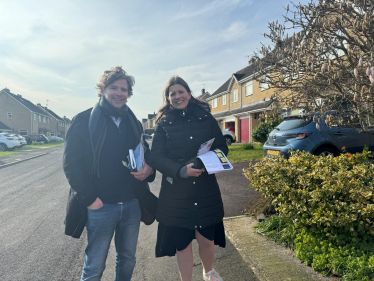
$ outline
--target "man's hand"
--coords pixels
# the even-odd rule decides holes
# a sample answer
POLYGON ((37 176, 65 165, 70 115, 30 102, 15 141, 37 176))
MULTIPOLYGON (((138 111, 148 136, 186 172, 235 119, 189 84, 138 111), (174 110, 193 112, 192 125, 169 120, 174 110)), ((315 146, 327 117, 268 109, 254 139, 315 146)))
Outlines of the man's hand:
POLYGON ((87 208, 92 210, 96 210, 101 208, 103 205, 103 203, 100 198, 97 197, 95 201, 89 206, 87 208))
POLYGON ((144 159, 143 158, 144 167, 142 171, 138 172, 131 172, 131 173, 137 180, 142 181, 144 180, 153 173, 153 169, 149 166, 146 163, 144 159))
POLYGON ((198 177, 200 176, 203 171, 204 173, 205 168, 199 169, 195 169, 191 167, 195 164, 193 163, 191 163, 187 165, 187 177, 198 177))

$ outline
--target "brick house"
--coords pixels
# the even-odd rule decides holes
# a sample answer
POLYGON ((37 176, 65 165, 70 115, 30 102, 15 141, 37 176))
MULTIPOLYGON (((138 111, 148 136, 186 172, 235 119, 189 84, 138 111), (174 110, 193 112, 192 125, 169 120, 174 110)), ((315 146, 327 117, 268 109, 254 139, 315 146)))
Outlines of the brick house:
POLYGON ((270 98, 274 93, 274 89, 270 89, 267 83, 261 83, 257 81, 258 75, 256 75, 257 63, 251 63, 250 65, 236 72, 210 96, 206 99, 212 107, 212 113, 218 122, 222 130, 232 126, 238 142, 252 142, 252 131, 262 122, 268 118, 268 114, 274 104, 270 98))
POLYGON ((0 121, 13 130, 13 132, 22 135, 32 135, 43 134, 50 138, 50 131, 51 133, 50 124, 51 117, 37 106, 28 100, 19 95, 12 94, 9 89, 6 88, 0 91, 0 121))
POLYGON ((70 124, 70 119, 69 122, 65 118, 67 117, 62 118, 50 109, 46 107, 41 106, 41 104, 37 104, 37 106, 47 114, 49 115, 51 120, 50 123, 51 127, 51 131, 50 136, 56 136, 60 137, 65 138, 68 127, 70 124))

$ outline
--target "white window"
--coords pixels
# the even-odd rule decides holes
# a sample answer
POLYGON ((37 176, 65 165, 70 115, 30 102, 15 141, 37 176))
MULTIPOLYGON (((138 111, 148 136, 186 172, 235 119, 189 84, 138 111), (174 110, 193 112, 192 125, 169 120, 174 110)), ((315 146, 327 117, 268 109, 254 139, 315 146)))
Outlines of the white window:
POLYGON ((233 92, 233 102, 237 102, 238 100, 238 89, 235 89, 233 92))
POLYGON ((46 117, 43 117, 43 123, 46 123, 46 117))
POLYGON ((217 98, 214 98, 212 101, 212 108, 216 108, 217 106, 217 98))
POLYGON ((12 114, 13 113, 9 112, 7 114, 7 119, 12 119, 12 114))
POLYGON ((55 133, 53 132, 51 132, 51 136, 55 136, 55 133))
POLYGON ((252 81, 248 81, 250 82, 246 83, 245 90, 245 94, 246 96, 253 95, 253 85, 252 81))
POLYGON ((19 130, 19 134, 22 136, 26 136, 28 133, 28 131, 26 130, 19 130))
POLYGON ((262 76, 262 77, 261 81, 264 81, 260 83, 262 84, 260 84, 261 90, 262 91, 269 89, 270 87, 269 83, 266 81, 269 81, 269 78, 266 76, 262 76))
POLYGON ((226 105, 226 94, 222 96, 222 105, 226 105))
POLYGON ((42 118, 40 114, 39 117, 39 122, 42 122, 42 118))
POLYGON ((47 119, 47 124, 51 123, 50 122, 50 119, 48 117, 47 119))
POLYGON ((34 121, 36 121, 36 116, 38 115, 34 114, 34 121))

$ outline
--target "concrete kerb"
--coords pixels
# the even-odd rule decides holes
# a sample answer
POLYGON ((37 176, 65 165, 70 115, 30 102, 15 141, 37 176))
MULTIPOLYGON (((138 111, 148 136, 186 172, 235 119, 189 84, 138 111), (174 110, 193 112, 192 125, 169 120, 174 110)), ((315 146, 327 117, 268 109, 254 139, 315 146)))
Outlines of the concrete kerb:
POLYGON ((37 154, 39 155, 32 156, 28 158, 23 159, 9 163, 1 165, 0 164, 0 169, 10 166, 23 162, 39 157, 49 154, 51 152, 46 152, 48 153, 37 154))
POLYGON ((248 264, 259 281, 313 281, 340 280, 333 277, 327 277, 313 270, 312 268, 305 265, 295 256, 294 252, 278 244, 255 232, 253 228, 257 223, 255 219, 245 215, 227 218, 223 219, 227 237, 236 248, 242 257, 248 264))

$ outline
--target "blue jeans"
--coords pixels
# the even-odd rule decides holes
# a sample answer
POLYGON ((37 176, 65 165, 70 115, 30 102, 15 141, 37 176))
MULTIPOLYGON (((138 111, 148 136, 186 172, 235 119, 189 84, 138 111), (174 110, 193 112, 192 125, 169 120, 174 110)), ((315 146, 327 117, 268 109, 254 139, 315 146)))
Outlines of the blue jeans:
POLYGON ((100 209, 94 210, 88 209, 88 218, 86 226, 87 231, 88 243, 85 252, 85 260, 82 272, 81 281, 95 281, 100 280, 104 271, 107 256, 112 238, 115 232, 116 261, 115 264, 115 281, 130 281, 136 263, 136 259, 135 255, 140 225, 141 211, 137 198, 118 204, 104 204, 100 209))

